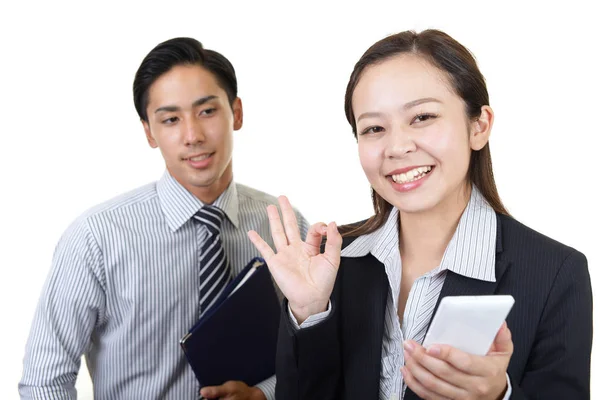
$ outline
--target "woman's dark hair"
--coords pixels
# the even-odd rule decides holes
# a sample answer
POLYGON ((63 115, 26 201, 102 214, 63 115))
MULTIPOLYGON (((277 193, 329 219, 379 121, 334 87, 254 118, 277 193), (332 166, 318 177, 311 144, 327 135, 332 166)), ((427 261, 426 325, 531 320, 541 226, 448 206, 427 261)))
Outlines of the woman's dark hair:
MULTIPOLYGON (((352 103, 353 93, 364 71, 367 67, 381 63, 393 57, 406 53, 414 54, 422 57, 441 70, 445 72, 455 93, 462 98, 466 106, 466 113, 469 119, 474 120, 480 116, 482 106, 489 105, 489 98, 485 80, 478 67, 475 58, 467 49, 447 34, 438 30, 429 29, 418 33, 411 31, 405 31, 385 38, 372 45, 362 56, 355 66, 348 83, 345 98, 345 111, 347 119, 351 126, 355 137, 357 137, 356 124, 352 103)), ((476 186, 493 209, 498 213, 509 215, 498 194, 493 174, 489 142, 480 151, 472 151, 468 173, 468 180, 476 186)), ((375 215, 362 223, 342 226, 339 231, 345 236, 358 236, 372 232, 381 227, 386 220, 393 206, 372 189, 372 198, 375 215)))
POLYGON ((220 87, 226 92, 230 105, 234 102, 237 96, 237 81, 234 68, 227 58, 213 50, 204 49, 200 42, 191 38, 181 37, 168 40, 159 44, 147 54, 137 71, 134 79, 133 88, 134 105, 141 120, 148 122, 147 112, 149 89, 156 80, 176 65, 200 65, 214 75, 220 87))

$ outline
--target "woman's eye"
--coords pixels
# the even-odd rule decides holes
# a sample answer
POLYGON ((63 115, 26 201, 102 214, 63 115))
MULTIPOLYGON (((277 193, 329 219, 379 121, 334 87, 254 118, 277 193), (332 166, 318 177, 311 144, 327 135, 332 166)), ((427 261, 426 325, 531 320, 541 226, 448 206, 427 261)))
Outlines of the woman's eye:
POLYGON ((173 124, 178 121, 178 117, 171 117, 162 121, 163 124, 169 125, 173 124))
POLYGON ((384 130, 383 127, 379 126, 372 126, 363 130, 361 134, 363 135, 366 134, 379 133, 383 131, 384 130))
POLYGON ((413 119, 413 123, 425 122, 425 121, 436 118, 437 116, 438 115, 427 113, 423 113, 425 114, 419 114, 413 119))

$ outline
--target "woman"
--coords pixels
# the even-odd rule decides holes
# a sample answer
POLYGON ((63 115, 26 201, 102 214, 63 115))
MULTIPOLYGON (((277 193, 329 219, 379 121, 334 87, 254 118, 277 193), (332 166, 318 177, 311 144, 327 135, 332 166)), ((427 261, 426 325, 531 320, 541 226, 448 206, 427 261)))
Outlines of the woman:
POLYGON ((585 255, 529 229, 509 216, 500 199, 493 178, 488 140, 494 119, 483 77, 469 51, 441 31, 428 30, 421 33, 403 32, 376 42, 357 63, 348 83, 345 106, 347 118, 357 139, 360 161, 373 190, 374 217, 359 223, 337 229, 335 223, 313 225, 302 243, 292 209, 286 197, 280 197, 283 223, 273 205, 268 210, 276 253, 252 230, 248 235, 270 266, 271 273, 287 299, 279 337, 277 367, 277 399, 503 399, 589 399, 592 304, 591 288, 585 255), (425 350, 421 345, 440 298, 453 295, 511 294, 516 303, 486 356, 475 356, 448 346, 434 345, 425 350), (319 253, 322 236, 327 236, 324 253, 319 253))

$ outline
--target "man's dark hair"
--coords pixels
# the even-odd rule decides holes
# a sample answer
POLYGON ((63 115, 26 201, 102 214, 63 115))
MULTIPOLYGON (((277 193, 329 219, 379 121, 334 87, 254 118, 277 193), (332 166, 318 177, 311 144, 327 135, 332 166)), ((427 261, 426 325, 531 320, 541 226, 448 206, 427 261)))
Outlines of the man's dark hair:
POLYGON ((147 110, 149 93, 149 89, 156 80, 172 68, 179 65, 200 65, 214 75, 220 87, 226 92, 231 106, 237 97, 237 81, 234 68, 227 58, 213 50, 204 49, 200 42, 191 38, 181 37, 168 40, 159 44, 147 54, 136 73, 133 85, 134 105, 141 120, 148 122, 147 110))

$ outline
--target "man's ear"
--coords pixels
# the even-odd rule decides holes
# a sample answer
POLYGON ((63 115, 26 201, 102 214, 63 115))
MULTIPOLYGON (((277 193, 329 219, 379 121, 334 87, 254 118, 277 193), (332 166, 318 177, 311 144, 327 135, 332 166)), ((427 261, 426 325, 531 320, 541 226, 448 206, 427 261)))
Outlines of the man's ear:
POLYGON ((157 148, 159 146, 158 145, 151 132, 149 124, 147 121, 142 120, 141 122, 142 122, 146 137, 149 145, 153 148, 157 148))
POLYGON ((234 130, 238 130, 242 128, 243 122, 243 111, 242 102, 241 100, 238 96, 234 101, 232 105, 232 107, 234 118, 234 130))

